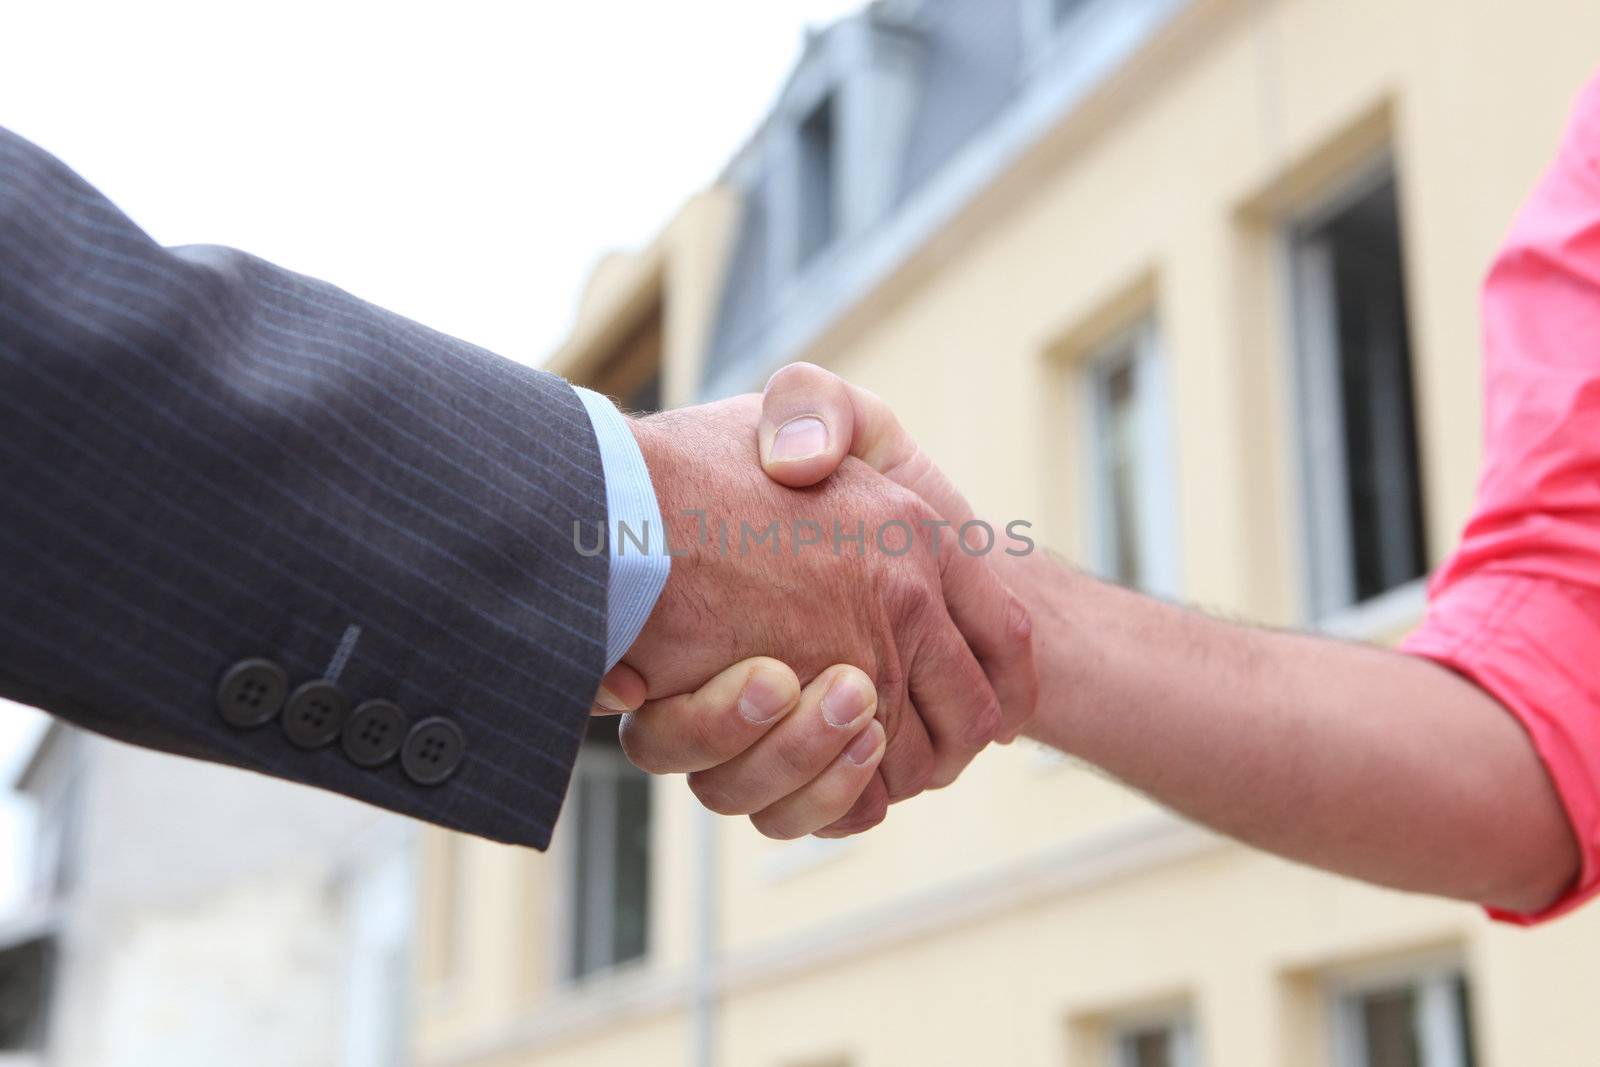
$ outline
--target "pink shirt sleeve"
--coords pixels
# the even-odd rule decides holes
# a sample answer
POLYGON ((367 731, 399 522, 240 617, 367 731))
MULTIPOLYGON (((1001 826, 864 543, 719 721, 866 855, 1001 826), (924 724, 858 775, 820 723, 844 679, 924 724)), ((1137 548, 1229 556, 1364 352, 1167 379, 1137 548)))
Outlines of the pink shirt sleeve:
POLYGON ((1565 895, 1537 915, 1490 912, 1497 919, 1526 924, 1562 915, 1600 891, 1600 78, 1582 91, 1558 156, 1522 209, 1482 291, 1485 362, 1484 460, 1474 510, 1458 546, 1429 583, 1429 609, 1422 625, 1403 645, 1404 650, 1436 660, 1472 679, 1502 702, 1527 730, 1557 789, 1582 851, 1581 874, 1565 895))

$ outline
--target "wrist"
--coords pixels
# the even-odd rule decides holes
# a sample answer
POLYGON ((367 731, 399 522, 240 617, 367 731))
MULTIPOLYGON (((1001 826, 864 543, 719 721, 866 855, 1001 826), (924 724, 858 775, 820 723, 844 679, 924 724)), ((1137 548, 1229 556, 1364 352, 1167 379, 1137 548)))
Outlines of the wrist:
POLYGON ((1036 665, 1040 684, 1038 709, 1022 728, 1021 735, 1071 754, 1078 754, 1078 736, 1084 710, 1092 705, 1093 674, 1088 665, 1096 654, 1095 635, 1079 625, 1083 619, 1093 617, 1092 601, 1099 583, 1046 550, 1038 549, 1023 557, 1005 557, 999 568, 1002 580, 1022 601, 1031 616, 1036 665))
POLYGON ((645 465, 655 496, 663 527, 662 531, 652 531, 651 538, 666 535, 674 552, 682 551, 677 523, 685 506, 680 498, 679 479, 681 465, 670 429, 664 426, 661 415, 627 417, 626 423, 633 436, 645 465))
POLYGON ((665 589, 658 603, 671 600, 677 590, 693 582, 692 572, 698 569, 702 530, 696 525, 695 501, 687 498, 684 489, 685 478, 693 468, 693 461, 685 457, 681 438, 682 426, 674 427, 671 413, 658 413, 648 416, 628 417, 626 421, 644 461, 654 491, 662 528, 649 532, 650 548, 670 556, 672 564, 665 589))

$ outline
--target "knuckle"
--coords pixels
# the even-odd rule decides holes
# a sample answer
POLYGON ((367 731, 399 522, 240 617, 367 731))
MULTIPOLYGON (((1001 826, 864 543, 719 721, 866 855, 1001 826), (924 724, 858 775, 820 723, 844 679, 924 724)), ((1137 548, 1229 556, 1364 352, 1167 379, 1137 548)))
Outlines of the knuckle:
POLYGON ((887 814, 887 801, 880 799, 862 811, 853 813, 829 826, 830 836, 852 836, 873 828, 883 822, 887 814))
POLYGON ((921 496, 910 490, 903 490, 901 498, 904 507, 913 521, 919 523, 930 523, 943 520, 941 514, 921 496))
MULTIPOLYGON (((697 703, 688 714, 685 726, 689 745, 697 756, 712 762, 723 762, 742 751, 740 731, 728 727, 729 716, 723 713, 727 709, 711 709, 697 703)), ((736 717, 736 707, 733 711, 736 717)))
POLYGON ((934 779, 936 768, 931 757, 907 768, 903 768, 895 775, 892 784, 886 779, 888 802, 893 803, 905 800, 918 795, 929 788, 934 779))
POLYGON ((970 763, 973 753, 964 753, 939 761, 936 765, 926 787, 929 790, 937 790, 945 788, 954 783, 970 763))
POLYGON ((701 771, 688 775, 688 784, 691 791, 702 806, 716 814, 726 816, 735 816, 751 814, 747 805, 743 804, 728 784, 701 771))
POLYGON ((641 726, 636 715, 630 713, 623 716, 618 726, 619 744, 628 760, 641 771, 652 774, 671 773, 657 746, 651 743, 648 731, 641 726))
POLYGON ((902 557, 881 568, 878 582, 880 597, 895 617, 903 618, 918 614, 931 603, 933 593, 930 582, 926 576, 908 564, 906 559, 902 557))
MULTIPOLYGON (((773 736, 772 741, 772 758, 775 764, 773 779, 778 780, 792 780, 811 777, 819 763, 819 756, 827 735, 804 734, 797 732, 773 736)), ((820 706, 817 713, 820 719, 820 706)))
POLYGON ((914 714, 909 705, 908 683, 897 666, 880 679, 877 689, 877 702, 875 716, 884 729, 887 743, 893 745, 906 716, 914 714))
POLYGON ((1031 613, 1015 593, 1007 590, 1007 602, 1005 612, 1006 636, 1010 641, 1023 646, 1032 640, 1033 633, 1033 625, 1031 613))
POLYGON ((1003 720, 1003 715, 998 701, 991 692, 975 707, 972 714, 966 722, 963 739, 969 748, 980 749, 990 743, 999 733, 1003 720))
POLYGON ((755 829, 765 837, 773 840, 786 841, 794 840, 806 835, 807 831, 797 825, 794 819, 783 814, 769 814, 766 810, 751 815, 750 820, 755 829))

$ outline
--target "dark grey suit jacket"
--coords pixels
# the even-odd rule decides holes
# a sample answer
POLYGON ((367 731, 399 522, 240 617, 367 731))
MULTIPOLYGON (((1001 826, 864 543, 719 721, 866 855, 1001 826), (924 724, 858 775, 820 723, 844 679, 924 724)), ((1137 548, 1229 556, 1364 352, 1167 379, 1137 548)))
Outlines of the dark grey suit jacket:
POLYGON ((160 248, 85 182, 36 146, 0 129, 0 694, 122 740, 327 788, 406 814, 503 841, 545 847, 562 799, 604 660, 607 559, 575 552, 572 524, 605 522, 604 482, 592 427, 568 384, 388 313, 334 288, 224 247, 160 248))

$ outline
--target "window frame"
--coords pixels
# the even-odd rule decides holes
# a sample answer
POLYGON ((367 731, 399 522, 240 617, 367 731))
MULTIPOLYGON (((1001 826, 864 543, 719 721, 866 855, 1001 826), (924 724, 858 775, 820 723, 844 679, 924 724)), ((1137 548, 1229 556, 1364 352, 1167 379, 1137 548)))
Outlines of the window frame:
MULTIPOLYGON (((1305 276, 1310 267, 1302 250, 1302 236, 1323 226, 1387 183, 1395 186, 1398 212, 1399 168, 1393 149, 1386 147, 1340 175, 1322 193, 1280 218, 1275 229, 1287 343, 1286 362, 1294 481, 1292 526, 1298 562, 1301 622, 1318 631, 1354 639, 1379 639, 1409 624, 1421 611, 1426 599, 1426 560, 1423 574, 1364 600, 1355 599, 1348 493, 1349 468, 1343 458, 1343 410, 1338 385, 1337 329, 1327 327, 1334 309, 1331 284, 1315 284, 1305 276), (1332 450, 1315 444, 1333 440, 1332 450)), ((1421 426, 1416 426, 1417 472, 1424 538, 1427 518, 1421 426)), ((1398 220, 1404 274, 1404 214, 1398 220)), ((1403 325, 1409 337, 1411 326, 1409 313, 1403 325)), ((1414 364, 1412 401, 1416 405, 1414 364)))
POLYGON ((1131 1041, 1141 1035, 1161 1028, 1172 1034, 1174 1067, 1199 1067, 1200 1059, 1195 1022, 1191 1013, 1186 1010, 1168 1010, 1119 1016, 1112 1020, 1106 1033, 1109 1067, 1139 1067, 1134 1058, 1131 1041))
MULTIPOLYGON (((580 865, 583 853, 578 834, 585 822, 606 828, 608 836, 616 833, 615 807, 617 800, 614 790, 601 793, 604 798, 600 821, 588 820, 580 815, 580 809, 589 804, 579 778, 603 777, 613 782, 626 778, 640 778, 649 789, 651 780, 629 762, 620 748, 585 741, 575 765, 562 822, 572 828, 572 835, 563 851, 556 936, 558 984, 571 987, 587 985, 606 976, 636 968, 648 962, 653 942, 648 889, 646 900, 646 924, 643 949, 638 956, 581 970, 578 948, 583 933, 578 930, 579 917, 580 865)), ((605 882, 614 887, 617 878, 614 865, 617 842, 611 835, 590 855, 602 870, 605 882)), ((587 913, 595 929, 589 931, 605 949, 595 954, 606 959, 615 953, 615 924, 600 924, 598 909, 587 913)), ((591 870, 588 877, 595 878, 598 872, 591 870)))
POLYGON ((1456 983, 1465 982, 1469 998, 1472 986, 1469 971, 1457 958, 1450 957, 1416 960, 1330 976, 1325 983, 1329 1025, 1329 1054, 1331 1067, 1368 1067, 1362 1045, 1365 1025, 1360 1013, 1362 999, 1372 995, 1410 990, 1416 996, 1424 1044, 1421 1049, 1422 1067, 1472 1067, 1473 1061, 1467 1047, 1460 1046, 1457 1036, 1466 1032, 1470 1043, 1473 1018, 1459 1019, 1456 983))
POLYGON ((1110 428, 1109 382, 1115 373, 1131 363, 1138 424, 1139 448, 1135 507, 1139 558, 1143 571, 1138 589, 1153 596, 1174 598, 1182 592, 1181 553, 1173 431, 1174 410, 1170 401, 1169 364, 1154 314, 1148 314, 1096 346, 1082 364, 1079 379, 1083 400, 1082 420, 1088 556, 1094 573, 1115 581, 1117 535, 1115 502, 1112 498, 1107 446, 1110 428))

